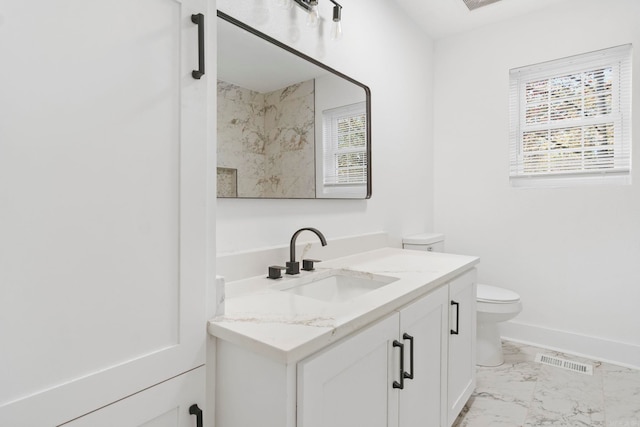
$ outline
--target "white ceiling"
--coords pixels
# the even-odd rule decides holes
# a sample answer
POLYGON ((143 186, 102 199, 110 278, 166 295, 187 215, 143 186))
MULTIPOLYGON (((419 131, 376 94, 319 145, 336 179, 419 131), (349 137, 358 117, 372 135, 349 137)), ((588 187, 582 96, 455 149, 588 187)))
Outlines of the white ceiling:
POLYGON ((462 0, 393 0, 433 38, 437 39, 477 28, 543 9, 551 8, 561 2, 569 1, 571 0, 501 0, 474 10, 470 11, 462 0))

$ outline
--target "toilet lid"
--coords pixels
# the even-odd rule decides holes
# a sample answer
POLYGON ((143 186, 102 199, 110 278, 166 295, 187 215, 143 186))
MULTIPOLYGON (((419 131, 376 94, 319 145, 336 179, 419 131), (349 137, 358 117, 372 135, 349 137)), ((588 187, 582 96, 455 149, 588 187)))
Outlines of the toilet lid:
POLYGON ((510 290, 493 286, 481 284, 477 284, 477 301, 485 302, 498 303, 509 303, 516 302, 520 300, 520 296, 516 293, 510 290))

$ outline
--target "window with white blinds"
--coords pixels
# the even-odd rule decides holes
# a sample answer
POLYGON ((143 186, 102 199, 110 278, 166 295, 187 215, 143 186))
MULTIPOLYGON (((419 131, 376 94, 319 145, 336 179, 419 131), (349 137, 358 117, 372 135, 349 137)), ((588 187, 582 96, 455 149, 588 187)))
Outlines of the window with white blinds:
POLYGON ((536 186, 610 182, 629 183, 631 166, 631 44, 517 69, 510 70, 510 177, 513 186, 536 186))
POLYGON ((323 185, 328 186, 354 186, 367 184, 367 127, 366 106, 364 102, 323 111, 323 185))

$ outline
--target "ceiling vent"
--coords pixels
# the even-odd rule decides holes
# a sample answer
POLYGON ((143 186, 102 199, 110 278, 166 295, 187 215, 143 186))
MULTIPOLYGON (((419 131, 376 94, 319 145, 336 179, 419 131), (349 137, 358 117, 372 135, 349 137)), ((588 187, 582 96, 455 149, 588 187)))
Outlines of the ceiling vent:
POLYGON ((483 6, 485 6, 496 2, 500 0, 463 0, 470 11, 474 10, 483 6))

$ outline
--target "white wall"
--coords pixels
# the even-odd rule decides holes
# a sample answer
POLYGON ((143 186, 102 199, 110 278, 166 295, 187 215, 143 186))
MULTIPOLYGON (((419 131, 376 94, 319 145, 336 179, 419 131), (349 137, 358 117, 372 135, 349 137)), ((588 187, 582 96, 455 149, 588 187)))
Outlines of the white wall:
POLYGON ((217 244, 218 254, 286 244, 297 229, 304 226, 318 227, 328 239, 385 230, 393 237, 430 230, 433 224, 432 64, 432 41, 389 0, 351 0, 343 2, 343 39, 336 43, 329 38, 332 10, 330 1, 320 1, 320 14, 325 19, 321 34, 305 26, 306 14, 297 6, 290 10, 279 9, 274 0, 217 0, 218 9, 288 44, 370 87, 372 95, 372 126, 373 194, 370 200, 242 200, 217 199, 217 244), (299 33, 299 40, 291 36, 299 33))
MULTIPOLYGON (((550 11, 533 14, 437 41, 435 45, 435 200, 435 231, 446 233, 448 251, 481 256, 478 281, 513 289, 521 295, 525 309, 505 330, 510 336, 640 366, 640 190, 640 176, 634 172, 634 185, 546 189, 519 189, 510 187, 508 176, 508 69, 627 43, 634 43, 636 51, 640 46, 640 3, 636 0, 577 0, 560 3, 550 11)), ((640 133, 640 55, 636 53, 634 59, 634 116, 632 126, 640 133)), ((634 143, 634 164, 640 161, 638 144, 634 143)))

